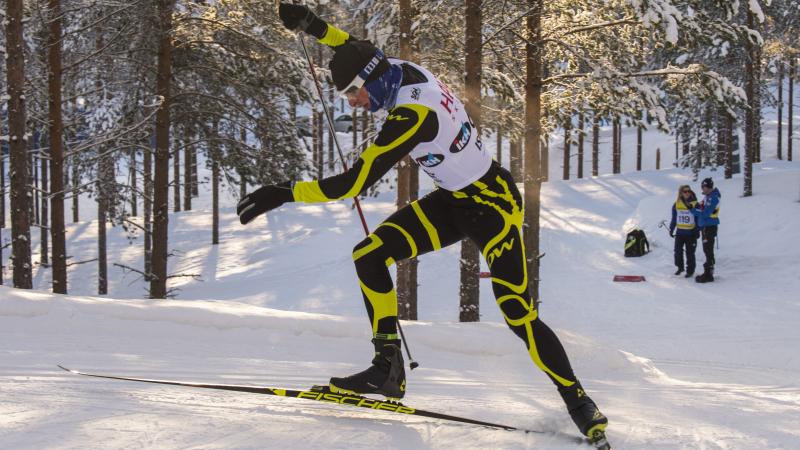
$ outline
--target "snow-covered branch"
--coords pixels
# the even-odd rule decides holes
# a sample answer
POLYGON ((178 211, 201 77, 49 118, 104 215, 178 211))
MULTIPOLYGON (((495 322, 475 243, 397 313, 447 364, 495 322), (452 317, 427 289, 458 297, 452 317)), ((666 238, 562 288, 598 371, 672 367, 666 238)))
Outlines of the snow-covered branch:
POLYGON ((598 23, 578 27, 567 30, 559 35, 561 37, 599 29, 613 27, 621 25, 633 25, 640 24, 641 22, 631 17, 627 17, 622 19, 598 23))
POLYGON ((96 146, 104 144, 115 140, 127 134, 151 123, 151 120, 155 115, 158 109, 163 103, 163 99, 158 99, 158 103, 143 106, 143 108, 152 108, 152 111, 148 114, 140 121, 130 126, 112 129, 109 133, 97 135, 79 145, 64 154, 65 157, 69 157, 87 150, 96 146))
POLYGON ((489 36, 482 41, 481 46, 482 47, 486 45, 494 39, 498 34, 507 29, 512 25, 522 19, 527 17, 538 8, 538 5, 527 10, 523 13, 512 19, 508 21, 502 25, 489 36))

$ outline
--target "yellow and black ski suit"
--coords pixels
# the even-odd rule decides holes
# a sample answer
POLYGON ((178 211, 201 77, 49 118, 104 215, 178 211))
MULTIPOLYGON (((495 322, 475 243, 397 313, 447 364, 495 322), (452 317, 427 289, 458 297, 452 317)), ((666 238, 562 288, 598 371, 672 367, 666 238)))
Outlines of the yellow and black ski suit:
MULTIPOLYGON (((508 326, 526 343, 531 360, 561 389, 569 388, 577 383, 564 349, 553 331, 538 318, 538 311, 528 292, 528 281, 522 235, 523 209, 522 200, 510 173, 495 162, 481 178, 463 189, 451 191, 440 188, 394 213, 353 249, 353 256, 362 292, 375 337, 381 339, 397 339, 397 298, 388 267, 398 261, 434 251, 468 238, 478 245, 490 269, 494 295, 508 326)), ((294 200, 301 202, 323 202, 355 197, 379 179, 417 146, 434 138, 438 131, 436 114, 429 114, 422 105, 397 105, 390 113, 374 143, 367 148, 351 169, 339 175, 309 182, 298 182, 293 187, 294 200)), ((347 34, 329 25, 328 32, 320 42, 330 45, 340 45, 348 39, 347 34)), ((404 66, 403 85, 414 83, 417 74, 404 66)))

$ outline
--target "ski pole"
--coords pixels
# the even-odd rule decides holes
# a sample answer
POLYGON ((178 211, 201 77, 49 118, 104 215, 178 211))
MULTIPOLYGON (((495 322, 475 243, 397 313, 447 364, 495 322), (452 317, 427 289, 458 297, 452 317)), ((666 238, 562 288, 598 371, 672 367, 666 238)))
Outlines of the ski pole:
MULTIPOLYGON (((344 169, 346 171, 349 169, 338 141, 337 135, 331 119, 327 105, 325 101, 321 86, 318 80, 305 44, 303 34, 299 34, 301 44, 305 55, 319 96, 320 102, 322 104, 325 116, 332 136, 344 169)), ((369 230, 359 202, 358 195, 353 199, 366 235, 369 235, 369 230)))
MULTIPOLYGON (((666 223, 666 220, 663 220, 659 223, 658 228, 665 228, 669 235, 669 232, 670 234, 669 227, 666 223)), ((670 237, 672 237, 671 235, 670 237)))
MULTIPOLYGON (((321 86, 319 82, 310 57, 305 44, 303 35, 300 32, 298 35, 306 58, 308 62, 310 71, 328 124, 331 136, 332 136, 344 169, 346 171, 349 169, 340 146, 329 110, 324 98, 321 86)), ((398 318, 396 323, 409 360, 409 364, 411 371, 420 365, 411 356, 407 341, 404 335, 400 322, 398 318)), ((365 233, 368 237, 370 233, 358 198, 358 193, 354 198, 354 202, 360 218, 365 233)))

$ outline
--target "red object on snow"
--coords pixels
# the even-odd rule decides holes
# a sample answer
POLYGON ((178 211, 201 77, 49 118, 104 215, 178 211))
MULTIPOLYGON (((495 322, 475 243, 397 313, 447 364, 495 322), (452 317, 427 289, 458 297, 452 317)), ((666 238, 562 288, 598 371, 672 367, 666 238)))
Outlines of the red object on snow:
POLYGON ((613 281, 616 282, 642 282, 646 281, 645 277, 641 275, 614 275, 613 281))
POLYGON ((480 272, 479 274, 479 278, 489 278, 491 277, 491 273, 489 272, 480 272))

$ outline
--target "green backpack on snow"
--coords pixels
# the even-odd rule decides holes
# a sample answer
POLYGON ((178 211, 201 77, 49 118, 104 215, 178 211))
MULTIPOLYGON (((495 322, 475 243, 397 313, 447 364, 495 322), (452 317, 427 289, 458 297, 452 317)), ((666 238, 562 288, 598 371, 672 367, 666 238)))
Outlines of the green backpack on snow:
POLYGON ((639 257, 644 255, 650 251, 649 243, 643 230, 639 229, 634 229, 628 233, 626 237, 625 248, 625 257, 639 257))

